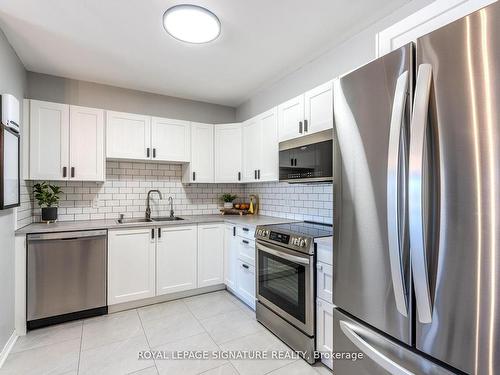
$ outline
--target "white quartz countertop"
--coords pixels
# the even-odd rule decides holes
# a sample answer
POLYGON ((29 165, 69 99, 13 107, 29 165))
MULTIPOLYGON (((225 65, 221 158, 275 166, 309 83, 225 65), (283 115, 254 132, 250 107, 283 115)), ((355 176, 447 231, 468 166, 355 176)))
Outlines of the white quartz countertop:
POLYGON ((243 216, 235 215, 217 215, 204 215, 180 216, 183 220, 169 222, 165 221, 118 224, 116 219, 75 221, 65 221, 48 224, 44 223, 33 223, 17 230, 15 235, 22 235, 26 234, 89 230, 106 229, 112 229, 142 227, 150 227, 197 224, 212 223, 217 222, 251 226, 266 225, 296 222, 296 220, 260 215, 247 215, 243 216))

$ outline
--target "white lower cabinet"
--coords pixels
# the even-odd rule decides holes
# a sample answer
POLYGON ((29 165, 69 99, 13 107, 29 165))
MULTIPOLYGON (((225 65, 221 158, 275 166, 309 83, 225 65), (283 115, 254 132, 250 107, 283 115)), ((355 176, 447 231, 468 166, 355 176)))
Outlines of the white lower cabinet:
POLYGON ((227 224, 225 230, 225 243, 224 247, 225 261, 225 274, 224 281, 227 287, 231 289, 238 297, 253 309, 255 310, 255 287, 256 283, 255 268, 255 241, 252 239, 255 232, 255 227, 246 227, 231 225, 227 224))
POLYGON ((172 227, 161 227, 157 229, 156 265, 157 283, 156 289, 157 295, 161 295, 165 294, 193 289, 197 287, 197 226, 174 226, 172 227))
POLYGON ((135 229, 115 230, 108 232, 108 305, 110 305, 142 299, 155 296, 155 237, 153 233, 154 229, 148 228, 135 229))
POLYGON ((237 292, 239 297, 253 309, 255 309, 255 286, 256 282, 255 275, 255 267, 250 265, 245 262, 238 259, 237 262, 238 267, 237 270, 237 292))
POLYGON ((244 262, 253 266, 255 266, 255 242, 254 240, 250 240, 243 238, 238 238, 238 259, 239 259, 244 262))
POLYGON ((238 245, 238 239, 235 235, 236 230, 236 226, 227 224, 226 223, 224 231, 224 281, 225 285, 233 291, 236 291, 237 279, 236 281, 237 273, 238 245))
POLYGON ((329 303, 333 303, 333 267, 325 263, 317 262, 316 269, 317 267, 317 297, 322 299, 329 303))
MULTIPOLYGON (((317 323, 316 342, 317 350, 321 352, 329 353, 333 353, 333 311, 334 307, 333 304, 324 301, 318 298, 317 303, 317 323)), ((328 359, 322 359, 323 363, 330 368, 332 368, 332 358, 328 359)))
POLYGON ((203 287, 220 284, 224 284, 224 268, 223 264, 224 256, 224 224, 216 223, 218 224, 204 224, 198 226, 198 287, 203 287))

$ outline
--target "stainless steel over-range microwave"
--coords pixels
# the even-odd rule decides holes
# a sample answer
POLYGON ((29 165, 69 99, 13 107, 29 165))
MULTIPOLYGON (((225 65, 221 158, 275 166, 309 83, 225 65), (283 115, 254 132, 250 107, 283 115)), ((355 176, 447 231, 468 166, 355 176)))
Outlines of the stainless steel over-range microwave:
POLYGON ((326 130, 321 132, 282 142, 279 145, 279 180, 291 183, 333 181, 333 130, 326 130))

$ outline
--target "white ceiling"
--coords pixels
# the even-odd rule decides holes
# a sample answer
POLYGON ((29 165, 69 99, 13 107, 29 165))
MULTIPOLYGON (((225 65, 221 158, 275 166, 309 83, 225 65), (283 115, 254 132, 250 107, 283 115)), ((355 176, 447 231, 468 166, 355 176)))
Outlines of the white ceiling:
POLYGON ((222 25, 221 37, 214 42, 202 45, 189 45, 171 38, 162 27, 162 15, 167 8, 183 1, 160 0, 0 0, 0 26, 28 70, 43 73, 225 105, 237 106, 267 84, 274 82, 370 24, 410 0, 191 0, 185 1, 206 7, 220 18, 222 25))

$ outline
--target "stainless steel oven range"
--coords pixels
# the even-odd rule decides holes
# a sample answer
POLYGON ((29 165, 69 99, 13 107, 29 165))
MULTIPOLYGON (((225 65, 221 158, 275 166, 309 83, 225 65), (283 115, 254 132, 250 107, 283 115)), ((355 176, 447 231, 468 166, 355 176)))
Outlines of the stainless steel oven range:
POLYGON ((258 226, 256 230, 256 293, 257 297, 256 314, 259 321, 293 349, 307 354, 303 357, 310 363, 314 363, 315 337, 315 238, 332 236, 332 227, 328 225, 310 222, 296 222, 298 223, 258 226))

